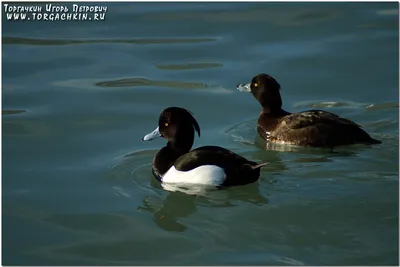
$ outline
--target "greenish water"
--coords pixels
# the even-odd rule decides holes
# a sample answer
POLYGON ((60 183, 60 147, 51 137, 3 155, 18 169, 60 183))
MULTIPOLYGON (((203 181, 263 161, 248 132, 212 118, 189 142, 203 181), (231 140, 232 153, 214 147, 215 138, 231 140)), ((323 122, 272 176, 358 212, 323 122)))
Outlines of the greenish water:
POLYGON ((2 74, 2 247, 3 265, 279 265, 398 265, 398 150, 398 73, 398 3, 153 3, 113 3, 108 5, 106 22, 16 22, 3 19, 2 74), (159 113, 168 106, 182 106, 193 111, 202 129, 202 137, 195 140, 195 147, 203 145, 221 145, 255 161, 269 160, 270 165, 263 169, 260 181, 254 184, 196 196, 163 190, 151 173, 151 160, 166 141, 141 142, 141 138, 156 127, 159 113), (251 95, 237 92, 235 84, 247 82, 259 72, 267 72, 280 81, 285 109, 292 111, 321 108, 357 121, 374 137, 383 141, 382 145, 371 147, 347 147, 331 153, 321 150, 266 147, 256 134, 255 124, 260 107, 251 95))

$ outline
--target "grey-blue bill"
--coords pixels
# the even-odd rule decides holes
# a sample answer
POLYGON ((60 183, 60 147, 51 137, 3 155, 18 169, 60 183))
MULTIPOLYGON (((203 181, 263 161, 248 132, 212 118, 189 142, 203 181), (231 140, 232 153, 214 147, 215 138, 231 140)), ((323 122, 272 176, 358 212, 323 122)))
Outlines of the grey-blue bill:
POLYGON ((159 127, 157 127, 153 132, 149 133, 142 138, 143 141, 148 141, 153 140, 162 136, 159 130, 159 127))
POLYGON ((241 91, 242 92, 251 92, 250 83, 246 84, 238 84, 237 86, 237 90, 241 91))

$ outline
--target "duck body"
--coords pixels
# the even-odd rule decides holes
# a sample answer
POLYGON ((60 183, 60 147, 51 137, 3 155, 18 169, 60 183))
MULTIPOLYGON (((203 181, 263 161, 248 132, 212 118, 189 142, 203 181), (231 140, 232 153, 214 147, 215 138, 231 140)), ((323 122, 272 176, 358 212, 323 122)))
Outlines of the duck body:
POLYGON ((329 112, 321 110, 308 110, 279 117, 263 114, 259 117, 257 126, 258 132, 262 138, 270 142, 282 144, 286 144, 303 146, 332 147, 344 145, 359 144, 379 144, 381 142, 370 137, 358 124, 329 112))
POLYGON ((179 183, 208 184, 218 186, 225 186, 242 185, 254 182, 258 180, 260 173, 257 163, 248 160, 241 156, 236 154, 231 151, 221 147, 215 146, 204 146, 190 151, 182 156, 178 157, 172 165, 165 173, 159 172, 162 168, 161 164, 157 164, 157 159, 153 164, 153 174, 156 173, 156 178, 163 182, 172 183, 179 183))
POLYGON ((167 108, 160 116, 159 125, 154 132, 145 136, 142 140, 152 140, 154 136, 162 136, 169 140, 167 145, 160 150, 156 155, 152 164, 152 171, 154 176, 163 183, 184 184, 192 184, 211 185, 219 187, 225 187, 252 183, 258 180, 260 175, 260 168, 268 163, 258 164, 230 151, 230 150, 217 146, 205 146, 190 150, 193 143, 195 129, 200 136, 200 129, 197 123, 193 117, 187 110, 175 107, 167 108), (167 123, 165 118, 170 118, 167 123))
POLYGON ((244 85, 238 85, 238 90, 242 91, 251 92, 255 98, 259 101, 262 107, 261 113, 257 122, 257 130, 259 135, 265 140, 272 143, 316 147, 331 147, 355 144, 378 144, 382 142, 373 138, 361 128, 361 126, 350 120, 329 112, 321 110, 311 110, 294 113, 290 113, 282 109, 282 100, 279 92, 280 86, 272 77, 266 74, 260 74, 255 76, 250 84, 244 85))

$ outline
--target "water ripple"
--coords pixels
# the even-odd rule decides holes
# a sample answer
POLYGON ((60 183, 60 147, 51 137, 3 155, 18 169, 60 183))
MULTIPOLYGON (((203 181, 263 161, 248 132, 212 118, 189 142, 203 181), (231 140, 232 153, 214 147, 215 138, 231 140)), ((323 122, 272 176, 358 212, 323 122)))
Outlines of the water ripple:
POLYGON ((397 102, 387 102, 383 103, 371 104, 366 107, 367 110, 381 110, 394 109, 398 109, 399 107, 399 103, 397 102))
POLYGON ((11 37, 3 37, 2 40, 3 45, 11 44, 28 45, 44 45, 42 46, 51 45, 69 45, 82 44, 105 43, 116 43, 135 44, 140 45, 163 44, 179 44, 196 43, 200 43, 216 41, 218 39, 212 38, 148 38, 126 39, 39 39, 33 38, 11 37))
POLYGON ((376 110, 398 109, 399 108, 399 104, 400 103, 396 102, 372 103, 372 104, 353 102, 354 101, 324 101, 312 100, 308 101, 304 101, 298 102, 293 105, 294 108, 321 108, 342 107, 358 109, 362 109, 364 108, 369 111, 376 110))
POLYGON ((369 104, 363 103, 359 103, 351 101, 327 101, 312 100, 308 101, 304 101, 298 102, 293 105, 294 108, 323 108, 340 107, 355 108, 357 109, 362 108, 368 105, 369 104))
POLYGON ((208 84, 191 82, 169 81, 161 81, 151 80, 143 78, 127 78, 125 79, 121 79, 105 81, 99 82, 95 84, 95 86, 104 87, 123 87, 146 86, 152 86, 169 87, 176 88, 195 89, 206 88, 208 84))
POLYGON ((169 64, 161 65, 163 64, 156 65, 157 68, 165 70, 185 70, 196 69, 215 68, 221 67, 224 65, 221 63, 215 63, 209 62, 211 63, 195 63, 175 64, 169 64))
POLYGON ((25 110, 2 110, 2 115, 11 115, 24 113, 27 111, 25 110))

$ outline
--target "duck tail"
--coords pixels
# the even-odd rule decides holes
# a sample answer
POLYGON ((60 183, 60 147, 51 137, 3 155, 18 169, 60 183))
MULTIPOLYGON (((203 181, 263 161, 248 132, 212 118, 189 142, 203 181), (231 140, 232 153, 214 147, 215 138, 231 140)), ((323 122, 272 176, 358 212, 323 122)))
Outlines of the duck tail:
POLYGON ((382 142, 376 139, 372 138, 371 139, 369 142, 369 144, 381 144, 382 142))
POLYGON ((252 170, 254 170, 260 168, 269 164, 268 162, 264 162, 253 166, 251 166, 252 170))
POLYGON ((367 140, 363 140, 358 142, 358 143, 368 145, 373 145, 379 144, 383 143, 379 140, 375 139, 371 137, 370 136, 367 140))

